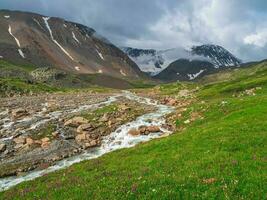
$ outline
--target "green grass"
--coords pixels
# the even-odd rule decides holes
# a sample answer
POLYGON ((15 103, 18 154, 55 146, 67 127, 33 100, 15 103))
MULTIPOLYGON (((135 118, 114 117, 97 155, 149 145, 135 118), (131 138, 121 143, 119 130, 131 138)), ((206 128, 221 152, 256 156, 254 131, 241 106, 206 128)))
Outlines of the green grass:
POLYGON ((37 68, 31 65, 24 65, 20 66, 22 65, 19 66, 15 64, 13 64, 9 62, 2 60, 0 60, 0 69, 13 69, 18 70, 18 69, 27 71, 29 72, 37 68))
POLYGON ((212 98, 217 97, 219 98, 223 96, 230 96, 239 92, 243 91, 247 89, 251 89, 257 87, 263 87, 263 91, 261 92, 267 92, 266 90, 267 82, 267 63, 263 61, 263 63, 258 64, 253 67, 240 69, 230 72, 229 71, 216 74, 210 76, 203 80, 201 81, 204 82, 208 82, 208 80, 213 79, 215 78, 212 77, 216 77, 217 81, 217 82, 205 84, 201 88, 200 92, 198 93, 199 97, 204 98, 212 98))
POLYGON ((34 134, 32 134, 31 138, 35 140, 39 140, 43 138, 47 137, 51 139, 53 137, 52 134, 55 130, 56 132, 56 125, 52 124, 48 124, 47 126, 41 129, 41 130, 34 134))
POLYGON ((101 108, 99 108, 92 112, 83 112, 79 115, 89 120, 96 120, 96 119, 104 114, 109 113, 116 112, 118 110, 118 106, 115 104, 110 104, 112 105, 108 105, 101 108))
MULTIPOLYGON (((155 140, 150 142, 141 144, 133 148, 121 150, 104 155, 100 158, 76 164, 68 168, 39 178, 35 180, 23 183, 0 194, 0 199, 266 199, 267 189, 267 146, 267 86, 265 82, 265 75, 257 73, 249 78, 237 76, 236 80, 204 86, 196 93, 197 99, 188 109, 182 120, 176 122, 178 126, 184 126, 186 129, 167 138, 155 140), (260 85, 263 89, 255 96, 233 97, 231 94, 260 85), (193 111, 200 113, 204 118, 186 125, 182 122, 187 119, 193 111), (204 98, 205 103, 201 102, 204 98)), ((173 84, 161 86, 161 93, 174 94, 185 87, 176 82, 177 86, 173 84)), ((110 111, 109 107, 102 112, 110 111)))
POLYGON ((62 91, 57 88, 53 87, 46 84, 38 83, 30 83, 27 81, 19 79, 11 78, 1 78, 0 81, 0 96, 3 96, 19 94, 39 93, 49 92, 48 93, 60 91, 62 91))

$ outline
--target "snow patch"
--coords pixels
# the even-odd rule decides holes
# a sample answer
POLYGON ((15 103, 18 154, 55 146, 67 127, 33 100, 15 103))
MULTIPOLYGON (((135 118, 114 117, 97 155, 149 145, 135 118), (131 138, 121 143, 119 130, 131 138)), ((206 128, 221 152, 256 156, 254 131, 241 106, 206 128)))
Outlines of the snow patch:
POLYGON ((72 36, 75 41, 80 44, 80 42, 76 37, 75 33, 73 32, 72 31, 72 36))
POLYGON ((195 79, 206 70, 201 70, 197 73, 193 74, 187 74, 190 80, 194 80, 195 79))
POLYGON ((3 56, 0 56, 0 59, 3 59, 3 56))
POLYGON ((102 75, 103 71, 101 69, 97 71, 99 72, 97 73, 101 73, 102 75))
POLYGON ((4 18, 9 19, 11 17, 9 15, 5 15, 4 18))
POLYGON ((10 35, 14 38, 16 42, 18 47, 19 47, 18 51, 21 57, 24 58, 25 58, 25 56, 21 49, 19 48, 21 47, 20 42, 17 38, 13 35, 11 26, 9 25, 8 31, 10 35))
POLYGON ((18 47, 22 47, 20 45, 20 41, 13 35, 11 26, 9 24, 9 26, 8 30, 10 35, 14 38, 18 46, 18 47))
POLYGON ((127 76, 125 72, 124 74, 124 71, 121 69, 120 68, 120 72, 123 76, 127 76))
POLYGON ((62 25, 66 28, 67 28, 67 25, 65 24, 62 25))
POLYGON ((75 70, 80 71, 80 67, 76 66, 75 65, 75 70))
POLYGON ((33 19, 36 23, 36 24, 40 26, 40 28, 44 30, 44 29, 40 23, 37 19, 33 18, 33 19))
POLYGON ((18 51, 21 57, 24 58, 25 58, 25 56, 21 49, 18 49, 18 51))
POLYGON ((49 17, 43 17, 43 19, 49 32, 51 38, 54 43, 67 55, 70 59, 74 61, 74 59, 61 45, 54 39, 52 31, 49 25, 48 20, 51 18, 49 17))
POLYGON ((103 53, 101 53, 96 49, 97 52, 99 56, 102 60, 105 60, 102 54, 103 53))

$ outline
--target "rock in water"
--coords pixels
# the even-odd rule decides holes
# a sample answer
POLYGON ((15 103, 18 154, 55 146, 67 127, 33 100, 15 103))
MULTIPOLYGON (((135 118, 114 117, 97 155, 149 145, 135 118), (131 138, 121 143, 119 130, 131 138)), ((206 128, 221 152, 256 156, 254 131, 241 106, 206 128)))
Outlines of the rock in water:
POLYGON ((140 131, 136 129, 131 129, 128 133, 129 135, 136 136, 140 135, 140 131))

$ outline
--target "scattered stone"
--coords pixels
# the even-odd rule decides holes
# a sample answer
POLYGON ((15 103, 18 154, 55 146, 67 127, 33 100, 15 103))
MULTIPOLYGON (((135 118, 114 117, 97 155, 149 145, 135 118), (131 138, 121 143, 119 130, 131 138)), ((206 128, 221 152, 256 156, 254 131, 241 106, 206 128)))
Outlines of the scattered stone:
POLYGON ((85 143, 84 147, 85 149, 99 146, 100 145, 100 141, 98 140, 93 140, 88 143, 85 143))
POLYGON ((30 145, 34 144, 34 140, 33 139, 28 137, 27 139, 26 137, 26 144, 29 145, 30 145))
POLYGON ((184 124, 189 124, 191 122, 188 118, 188 120, 184 121, 184 124))
POLYGON ((88 124, 83 124, 78 127, 77 129, 77 133, 82 133, 91 131, 95 128, 91 125, 93 124, 86 123, 88 124))
POLYGON ((6 149, 6 145, 4 144, 0 144, 0 153, 4 152, 6 149))
POLYGON ((50 144, 50 142, 43 142, 41 145, 42 148, 45 149, 49 148, 50 144))
POLYGON ((106 112, 100 119, 99 121, 102 122, 106 122, 110 119, 109 118, 107 114, 106 112))
POLYGON ((53 138, 54 137, 58 137, 59 136, 59 132, 57 131, 56 131, 52 133, 53 138))
POLYGON ((64 125, 65 126, 77 127, 83 124, 87 124, 88 122, 88 120, 82 117, 75 117, 65 122, 64 125))
POLYGON ((29 114, 25 109, 19 108, 17 109, 15 109, 11 111, 11 117, 14 119, 20 119, 29 115, 29 114))
POLYGON ((43 138, 41 140, 42 143, 46 143, 50 141, 51 140, 47 137, 43 138))
POLYGON ((25 137, 21 137, 23 136, 15 138, 12 140, 17 144, 25 144, 26 142, 26 141, 25 137))
POLYGON ((211 178, 207 179, 203 179, 203 183, 207 184, 211 184, 217 181, 217 179, 215 178, 211 178))
POLYGON ((182 90, 180 90, 178 94, 179 97, 183 97, 186 98, 191 96, 190 91, 186 89, 182 90))
POLYGON ((175 106, 177 104, 177 100, 170 97, 166 97, 163 101, 164 104, 171 106, 175 106))
POLYGON ((78 134, 75 138, 76 142, 80 143, 85 140, 87 139, 87 137, 85 133, 81 133, 83 134, 78 134))
POLYGON ((123 105, 119 105, 119 110, 124 111, 128 111, 132 109, 124 104, 123 105))

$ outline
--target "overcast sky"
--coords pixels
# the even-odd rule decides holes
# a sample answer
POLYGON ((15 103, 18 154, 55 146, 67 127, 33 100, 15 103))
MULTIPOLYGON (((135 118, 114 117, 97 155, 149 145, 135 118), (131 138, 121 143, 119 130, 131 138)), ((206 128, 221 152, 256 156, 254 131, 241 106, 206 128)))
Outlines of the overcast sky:
POLYGON ((5 9, 29 11, 51 16, 56 16, 84 24, 91 27, 115 44, 119 46, 129 46, 141 48, 146 48, 165 49, 179 47, 189 47, 193 45, 210 43, 220 45, 229 50, 238 57, 245 61, 267 59, 267 0, 0 0, 0 8, 5 9))

